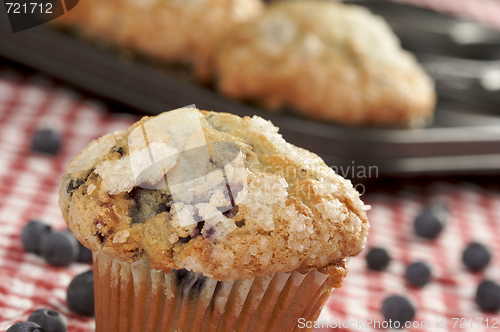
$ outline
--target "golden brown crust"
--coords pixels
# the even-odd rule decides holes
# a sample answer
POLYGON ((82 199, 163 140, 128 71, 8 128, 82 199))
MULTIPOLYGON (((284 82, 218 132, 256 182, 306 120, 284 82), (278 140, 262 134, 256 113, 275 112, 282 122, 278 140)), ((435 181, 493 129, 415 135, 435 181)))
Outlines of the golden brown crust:
POLYGON ((55 21, 56 24, 76 27, 87 37, 146 54, 161 60, 189 63, 193 63, 197 74, 201 79, 206 79, 210 72, 210 59, 213 50, 220 40, 237 25, 259 16, 263 8, 261 0, 144 0, 140 1, 124 0, 87 0, 81 2, 72 10, 55 21))
MULTIPOLYGON (((126 169, 118 167, 134 154, 131 142, 136 129, 152 124, 163 125, 171 111, 154 118, 144 118, 127 130, 106 136, 93 143, 69 164, 60 189, 60 206, 70 229, 84 245, 95 251, 99 251, 121 260, 131 262, 147 256, 153 268, 167 272, 173 269, 188 269, 218 280, 232 280, 295 270, 302 273, 331 266, 340 266, 347 257, 357 255, 364 247, 369 227, 365 212, 367 208, 350 182, 340 177, 316 155, 285 142, 271 123, 258 117, 242 118, 227 113, 202 112, 192 109, 182 109, 181 116, 199 116, 207 143, 230 142, 238 145, 243 161, 242 170, 227 170, 227 178, 241 179, 240 174, 245 174, 245 181, 233 194, 238 207, 236 213, 221 215, 217 222, 205 221, 183 226, 177 214, 170 210, 157 210, 151 214, 149 209, 165 204, 165 196, 158 191, 143 191, 134 184, 127 186, 129 180, 126 169), (145 201, 144 213, 139 221, 135 219, 145 201)), ((191 205, 203 215, 200 205, 193 204, 199 197, 185 199, 184 204, 191 205)), ((178 163, 166 173, 171 174, 182 170, 178 163)), ((150 147, 159 135, 148 135, 150 147)), ((203 186, 209 187, 208 180, 204 180, 203 186)))
POLYGON ((216 51, 216 72, 220 91, 234 98, 252 100, 271 110, 277 111, 285 106, 291 106, 311 118, 352 125, 369 124, 396 126, 411 126, 424 124, 431 119, 436 100, 434 85, 411 54, 402 50, 397 39, 385 21, 361 7, 330 1, 299 1, 275 1, 259 19, 245 24, 228 37, 216 51))

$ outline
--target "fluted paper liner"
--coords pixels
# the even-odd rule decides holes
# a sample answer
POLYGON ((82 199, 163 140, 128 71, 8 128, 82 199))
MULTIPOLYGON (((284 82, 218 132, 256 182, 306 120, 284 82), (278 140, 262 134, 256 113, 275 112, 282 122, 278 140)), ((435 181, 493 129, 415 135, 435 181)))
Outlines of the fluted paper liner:
POLYGON ((301 274, 296 271, 275 274, 246 280, 242 279, 234 281, 217 281, 204 277, 194 272, 185 284, 177 282, 174 272, 168 274, 150 269, 148 261, 144 259, 132 264, 119 261, 103 253, 94 252, 94 283, 96 332, 168 332, 249 332, 253 331, 264 332, 278 331, 284 332, 313 330, 298 327, 298 319, 303 318, 307 321, 314 321, 318 316, 323 306, 338 280, 334 277, 314 270, 306 274, 301 274))

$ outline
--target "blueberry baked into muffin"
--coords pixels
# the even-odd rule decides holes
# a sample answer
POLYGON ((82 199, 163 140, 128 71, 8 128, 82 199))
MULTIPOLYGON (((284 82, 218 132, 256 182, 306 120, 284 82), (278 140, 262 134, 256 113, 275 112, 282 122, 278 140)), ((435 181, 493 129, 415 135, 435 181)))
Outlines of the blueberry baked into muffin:
POLYGON ((309 118, 347 125, 371 125, 405 127, 421 126, 432 120, 436 98, 434 84, 417 62, 414 56, 401 48, 399 41, 383 18, 374 15, 365 8, 334 1, 304 0, 271 2, 262 16, 239 27, 217 47, 215 68, 219 91, 231 97, 254 102, 272 111, 290 109, 309 118))
POLYGON ((93 251, 94 258, 97 331, 286 331, 296 331, 299 318, 314 320, 333 289, 339 287, 347 272, 346 261, 364 248, 369 227, 364 204, 350 182, 340 177, 315 154, 287 143, 270 122, 256 116, 241 118, 232 114, 201 111, 194 108, 183 108, 152 117, 145 117, 126 130, 104 136, 93 142, 70 162, 61 183, 60 206, 69 228, 83 244, 93 251))

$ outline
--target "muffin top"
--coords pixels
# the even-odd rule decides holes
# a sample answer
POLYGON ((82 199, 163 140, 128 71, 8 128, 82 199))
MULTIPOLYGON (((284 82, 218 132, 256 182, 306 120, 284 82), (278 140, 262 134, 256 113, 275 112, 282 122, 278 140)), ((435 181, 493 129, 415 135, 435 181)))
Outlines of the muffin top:
POLYGON ((267 7, 263 15, 240 26, 220 44, 216 52, 216 73, 220 91, 232 97, 254 101, 271 110, 278 110, 288 107, 312 118, 351 125, 374 124, 388 126, 416 126, 424 124, 432 117, 436 99, 433 83, 420 66, 412 54, 402 49, 398 39, 384 19, 373 14, 365 8, 334 1, 295 0, 291 1, 276 1, 267 7))
POLYGON ((233 30, 239 24, 253 19, 259 16, 263 9, 263 4, 261 0, 145 0, 138 1, 127 0, 83 0, 71 11, 55 20, 56 25, 74 26, 88 38, 93 39, 116 46, 125 51, 124 54, 129 55, 128 50, 152 56, 160 60, 191 63, 197 76, 202 79, 206 79, 210 72, 210 57, 213 50, 222 38, 233 30))
POLYGON ((363 204, 351 183, 338 175, 315 154, 285 142, 272 123, 256 116, 241 118, 232 114, 201 111, 194 108, 183 108, 151 117, 145 117, 126 130, 106 135, 94 141, 68 164, 60 189, 60 207, 69 228, 82 243, 93 251, 100 251, 122 261, 133 262, 147 256, 153 268, 168 273, 173 269, 187 269, 217 280, 232 280, 295 270, 305 273, 310 270, 330 271, 337 266, 343 268, 346 257, 357 255, 364 248, 369 227, 366 215, 367 205, 363 204))

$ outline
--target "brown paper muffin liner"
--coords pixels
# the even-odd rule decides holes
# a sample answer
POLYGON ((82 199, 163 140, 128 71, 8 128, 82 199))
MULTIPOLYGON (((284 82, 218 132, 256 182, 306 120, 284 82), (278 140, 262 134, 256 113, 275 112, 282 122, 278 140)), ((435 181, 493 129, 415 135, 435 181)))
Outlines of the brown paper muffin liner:
POLYGON ((94 283, 96 332, 151 332, 155 331, 188 332, 232 332, 311 331, 312 329, 298 328, 298 320, 315 321, 335 285, 338 285, 338 278, 314 270, 304 275, 296 271, 253 278, 249 280, 219 281, 207 278, 200 274, 184 270, 176 271, 167 274, 151 269, 146 259, 131 264, 119 261, 103 253, 94 252, 94 283))

